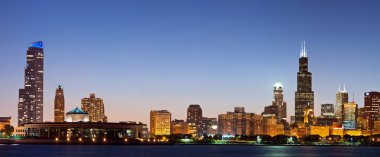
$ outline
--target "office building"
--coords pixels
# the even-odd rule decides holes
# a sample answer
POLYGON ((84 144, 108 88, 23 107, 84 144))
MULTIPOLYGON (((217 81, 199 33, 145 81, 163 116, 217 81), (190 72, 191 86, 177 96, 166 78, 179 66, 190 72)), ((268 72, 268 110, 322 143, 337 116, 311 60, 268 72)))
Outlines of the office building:
POLYGON ((301 51, 299 61, 299 71, 297 74, 297 90, 295 93, 295 122, 303 122, 304 120, 304 111, 307 106, 310 106, 314 111, 314 93, 312 90, 312 73, 308 71, 308 65, 309 67, 306 47, 304 42, 301 48, 301 51))
POLYGON ((43 93, 44 61, 44 52, 42 40, 31 44, 30 44, 27 50, 27 60, 26 58, 27 63, 25 69, 24 84, 24 88, 19 89, 18 114, 18 126, 22 126, 27 123, 38 123, 43 122, 43 93))
POLYGON ((83 111, 88 113, 90 122, 107 122, 107 117, 105 114, 105 110, 104 106, 103 99, 99 98, 96 98, 94 93, 92 93, 89 98, 83 98, 81 101, 82 109, 83 111))
POLYGON ((151 134, 156 135, 170 135, 171 131, 171 114, 169 111, 165 110, 154 110, 150 111, 150 130, 151 134))
POLYGON ((202 122, 202 110, 200 106, 201 105, 195 104, 190 104, 187 110, 187 121, 188 125, 190 128, 189 132, 191 133, 189 134, 200 135, 198 136, 202 135, 201 120, 202 122))
POLYGON ((335 116, 334 109, 334 105, 332 104, 321 104, 321 116, 326 117, 333 117, 335 116))
POLYGON ((235 108, 234 112, 228 112, 225 114, 219 114, 218 117, 218 130, 219 134, 226 135, 253 135, 253 129, 252 122, 253 116, 256 114, 250 113, 246 113, 244 107, 235 107, 235 108))
POLYGON ((356 127, 357 123, 358 111, 358 105, 354 102, 351 102, 343 104, 343 129, 346 130, 354 130, 358 127, 356 127))
POLYGON ((272 106, 277 106, 277 108, 276 117, 278 121, 285 120, 286 120, 287 116, 287 105, 283 98, 283 87, 282 83, 278 82, 274 84, 274 101, 272 101, 272 106))
POLYGON ((189 129, 187 124, 184 120, 180 120, 176 119, 172 121, 171 122, 171 134, 187 134, 189 133, 189 129))
POLYGON ((64 122, 65 118, 64 114, 65 110, 65 105, 64 94, 63 90, 60 85, 59 85, 57 89, 56 90, 54 105, 54 122, 64 122))
POLYGON ((217 126, 218 128, 217 118, 214 118, 202 117, 201 126, 201 131, 203 131, 199 134, 204 135, 210 136, 208 135, 213 135, 217 134, 217 126))
POLYGON ((380 92, 374 91, 370 92, 366 92, 364 95, 364 102, 365 114, 368 119, 368 128, 369 130, 373 130, 374 126, 374 121, 377 120, 376 117, 379 116, 380 110, 380 92))
POLYGON ((345 88, 345 85, 342 91, 339 87, 339 89, 336 95, 336 99, 335 114, 336 118, 341 122, 339 123, 342 123, 342 119, 344 111, 343 110, 343 105, 346 103, 348 103, 348 93, 345 88))

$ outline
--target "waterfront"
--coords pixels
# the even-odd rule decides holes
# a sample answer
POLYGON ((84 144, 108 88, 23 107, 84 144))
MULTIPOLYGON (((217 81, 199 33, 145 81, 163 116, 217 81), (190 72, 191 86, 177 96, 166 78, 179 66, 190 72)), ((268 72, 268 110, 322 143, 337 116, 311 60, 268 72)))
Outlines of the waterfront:
POLYGON ((235 157, 270 156, 293 156, 312 157, 321 156, 325 157, 332 156, 367 156, 365 157, 377 156, 380 152, 380 148, 376 147, 349 147, 331 146, 327 147, 319 146, 245 146, 223 145, 168 145, 164 146, 150 145, 139 146, 127 145, 21 145, 14 144, 12 145, 0 145, 0 153, 2 157, 21 157, 25 156, 52 157, 72 157, 81 156, 102 157, 107 156, 109 157, 114 156, 121 157, 119 156, 148 157, 154 156, 171 157, 181 156, 192 157, 224 157, 231 156, 235 157))

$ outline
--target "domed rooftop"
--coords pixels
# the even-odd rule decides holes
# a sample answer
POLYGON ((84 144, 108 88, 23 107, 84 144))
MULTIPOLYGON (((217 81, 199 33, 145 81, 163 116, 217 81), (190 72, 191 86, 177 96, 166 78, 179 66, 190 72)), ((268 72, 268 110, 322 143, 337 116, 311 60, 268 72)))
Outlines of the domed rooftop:
POLYGON ((282 89, 283 87, 282 83, 281 82, 277 82, 274 84, 274 88, 278 90, 278 89, 282 89))
POLYGON ((89 113, 85 112, 77 107, 75 109, 68 112, 66 113, 69 114, 87 114, 89 113))

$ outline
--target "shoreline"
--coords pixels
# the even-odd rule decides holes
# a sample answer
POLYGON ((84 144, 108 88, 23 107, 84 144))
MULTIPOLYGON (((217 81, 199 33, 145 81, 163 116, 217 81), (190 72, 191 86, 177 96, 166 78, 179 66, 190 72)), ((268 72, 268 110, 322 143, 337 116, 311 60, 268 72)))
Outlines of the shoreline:
POLYGON ((18 144, 27 145, 105 145, 103 146, 110 145, 127 145, 132 146, 130 145, 141 146, 167 146, 171 145, 192 146, 196 145, 203 146, 207 145, 216 146, 270 146, 290 146, 294 147, 303 146, 329 147, 329 146, 338 147, 379 147, 380 145, 362 144, 350 144, 352 145, 344 144, 261 144, 239 143, 225 143, 221 144, 207 143, 145 143, 147 142, 141 143, 128 142, 116 141, 100 142, 80 141, 72 141, 68 142, 66 141, 62 142, 49 139, 37 139, 39 140, 33 139, 14 140, 10 139, 0 139, 0 146, 1 144, 8 145, 18 144))

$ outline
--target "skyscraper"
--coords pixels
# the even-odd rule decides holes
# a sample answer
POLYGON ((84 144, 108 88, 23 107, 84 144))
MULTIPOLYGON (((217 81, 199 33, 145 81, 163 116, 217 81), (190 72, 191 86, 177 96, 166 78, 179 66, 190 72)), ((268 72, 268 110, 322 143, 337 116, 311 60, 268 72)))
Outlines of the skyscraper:
POLYGON ((303 45, 301 47, 301 51, 299 61, 299 71, 297 74, 297 90, 295 93, 295 122, 303 122, 304 120, 304 109, 308 106, 310 106, 314 111, 314 93, 312 90, 312 75, 313 74, 308 71, 308 63, 307 52, 305 44, 303 41, 303 45))
POLYGON ((105 111, 104 106, 103 99, 99 98, 96 98, 94 93, 91 93, 89 98, 83 98, 81 101, 82 107, 81 107, 83 111, 88 113, 89 115, 90 122, 107 122, 107 118, 105 115, 105 111))
POLYGON ((284 102, 283 97, 283 86, 280 82, 276 82, 274 86, 274 101, 272 101, 272 106, 277 106, 278 110, 277 109, 276 117, 278 121, 282 120, 286 120, 287 114, 287 109, 286 102, 284 102))
POLYGON ((364 95, 364 100, 365 116, 368 117, 368 128, 371 130, 373 130, 374 126, 374 121, 376 120, 376 116, 378 116, 380 112, 379 107, 380 109, 380 92, 374 91, 370 92, 366 92, 364 95))
POLYGON ((29 45, 27 52, 27 63, 25 68, 24 87, 23 89, 19 89, 18 115, 18 126, 22 126, 27 123, 43 122, 43 75, 44 71, 43 70, 44 56, 44 52, 42 40, 37 42, 34 42, 29 45))
POLYGON ((201 135, 202 133, 201 123, 202 119, 202 110, 200 106, 201 105, 196 104, 192 104, 191 106, 190 104, 187 110, 187 124, 188 124, 190 128, 189 132, 191 133, 189 134, 196 134, 201 135))
POLYGON ((343 123, 342 125, 345 130, 355 130, 357 127, 358 108, 358 105, 354 102, 351 102, 343 104, 343 118, 342 116, 343 123))
POLYGON ((194 123, 199 124, 201 122, 202 118, 202 110, 200 106, 201 105, 196 104, 192 104, 191 106, 190 104, 187 110, 187 122, 190 123, 194 123))
POLYGON ((339 86, 339 89, 336 95, 336 100, 335 115, 339 122, 342 123, 343 113, 344 115, 343 106, 346 103, 348 103, 348 93, 345 88, 345 84, 342 91, 339 86))
POLYGON ((150 128, 151 134, 156 135, 170 135, 171 133, 171 114, 169 111, 165 110, 154 110, 150 111, 150 128))
POLYGON ((64 116, 65 106, 64 94, 63 90, 60 85, 59 85, 57 89, 56 90, 54 106, 54 121, 57 122, 64 122, 65 118, 64 116))

